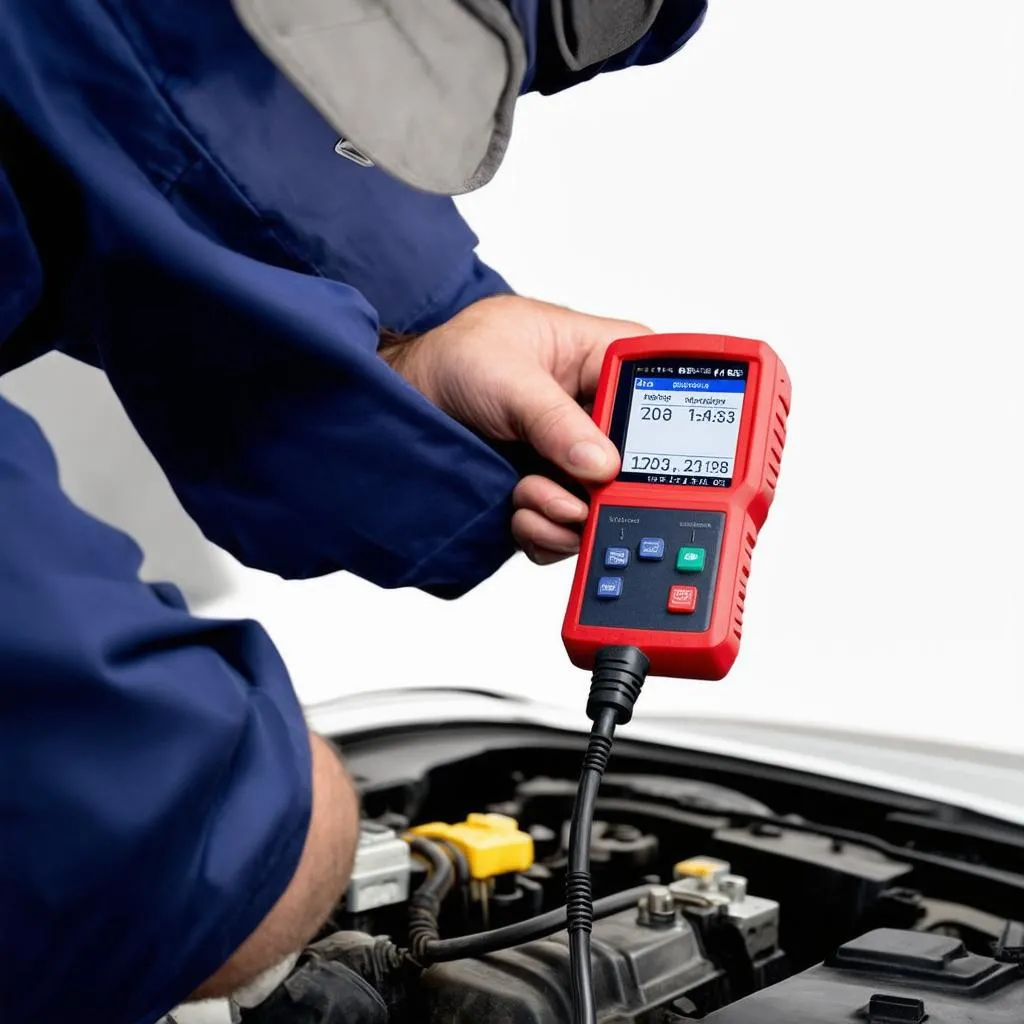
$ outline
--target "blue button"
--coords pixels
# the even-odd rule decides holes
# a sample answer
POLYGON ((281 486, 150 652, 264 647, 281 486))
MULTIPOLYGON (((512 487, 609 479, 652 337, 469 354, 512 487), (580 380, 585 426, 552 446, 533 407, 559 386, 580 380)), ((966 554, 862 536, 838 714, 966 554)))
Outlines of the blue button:
POLYGON ((665 549, 665 542, 663 538, 644 538, 640 541, 638 555, 641 560, 660 560, 664 557, 665 549))
POLYGON ((622 593, 622 577, 601 577, 598 582, 597 593, 597 598, 606 600, 613 599, 617 599, 622 593))
POLYGON ((630 549, 623 547, 610 547, 605 550, 604 561, 605 568, 617 568, 629 566, 630 556, 630 549))

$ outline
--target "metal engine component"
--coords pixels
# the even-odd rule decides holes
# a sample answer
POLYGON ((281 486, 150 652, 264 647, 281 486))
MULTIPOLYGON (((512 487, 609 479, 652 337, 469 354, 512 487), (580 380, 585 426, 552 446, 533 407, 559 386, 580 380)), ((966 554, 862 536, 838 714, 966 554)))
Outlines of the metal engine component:
POLYGON ((351 879, 345 899, 345 908, 349 913, 358 914, 404 902, 408 899, 411 868, 411 859, 408 845, 391 828, 369 821, 362 821, 351 879))
POLYGON ((751 960, 755 962, 776 952, 778 948, 780 907, 776 901, 749 895, 747 879, 731 873, 730 865, 726 862, 707 858, 694 858, 676 865, 676 880, 668 887, 679 904, 684 907, 717 908, 717 916, 728 924, 739 934, 751 960))
POLYGON ((678 917, 673 894, 667 886, 653 886, 646 895, 638 904, 638 922, 648 927, 661 927, 673 925, 678 917))

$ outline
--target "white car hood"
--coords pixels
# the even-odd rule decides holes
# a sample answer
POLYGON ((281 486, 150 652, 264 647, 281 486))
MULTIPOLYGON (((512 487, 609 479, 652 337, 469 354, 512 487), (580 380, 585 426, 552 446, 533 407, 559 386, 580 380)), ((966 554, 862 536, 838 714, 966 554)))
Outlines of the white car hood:
MULTIPOLYGON (((825 731, 737 720, 688 719, 637 715, 619 734, 624 738, 796 770, 941 802, 1024 826, 1024 757, 975 748, 825 731)), ((590 726, 581 709, 576 713, 561 707, 473 691, 417 690, 366 692, 306 707, 311 728, 343 741, 364 732, 457 724, 528 725, 577 732, 583 737, 590 726)))

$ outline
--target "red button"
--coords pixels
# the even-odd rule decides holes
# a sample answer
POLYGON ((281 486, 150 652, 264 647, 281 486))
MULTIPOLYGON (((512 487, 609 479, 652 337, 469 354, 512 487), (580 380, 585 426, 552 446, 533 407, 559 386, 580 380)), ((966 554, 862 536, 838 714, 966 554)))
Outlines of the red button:
POLYGON ((696 608, 698 593, 697 587, 686 585, 673 585, 669 591, 667 610, 672 613, 690 614, 694 612, 696 608))

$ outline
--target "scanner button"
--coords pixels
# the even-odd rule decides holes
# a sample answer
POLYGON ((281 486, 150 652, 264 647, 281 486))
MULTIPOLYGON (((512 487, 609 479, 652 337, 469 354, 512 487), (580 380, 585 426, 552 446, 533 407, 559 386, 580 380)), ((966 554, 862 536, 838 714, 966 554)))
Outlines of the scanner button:
POLYGON ((640 542, 638 552, 638 557, 642 560, 646 560, 655 561, 663 559, 665 551, 665 542, 663 538, 643 538, 640 542))
POLYGON ((622 591, 622 578, 615 576, 609 576, 599 578, 597 589, 597 598, 604 600, 610 600, 620 598, 622 591))
POLYGON ((676 566, 677 571, 684 572, 702 572, 705 566, 706 552, 703 547, 681 547, 677 553, 676 566))
POLYGON ((609 547, 605 550, 604 557, 604 566, 607 568, 623 568, 629 565, 630 559, 630 550, 625 547, 609 547))
POLYGON ((698 594, 697 587, 685 585, 673 585, 669 590, 667 609, 670 613, 685 614, 692 614, 696 609, 698 594))

